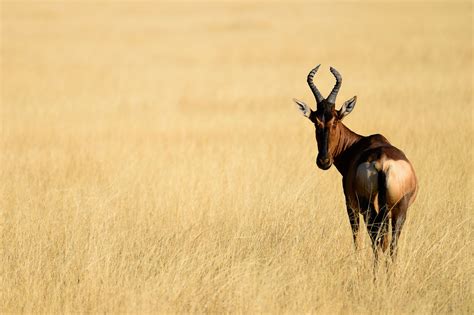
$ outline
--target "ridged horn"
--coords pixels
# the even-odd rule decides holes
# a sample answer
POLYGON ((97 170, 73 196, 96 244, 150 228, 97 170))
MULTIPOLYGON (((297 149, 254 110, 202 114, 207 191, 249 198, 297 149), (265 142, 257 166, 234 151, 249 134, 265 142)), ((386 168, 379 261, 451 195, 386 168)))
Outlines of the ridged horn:
POLYGON ((317 104, 318 104, 324 100, 324 99, 319 91, 315 85, 313 81, 314 76, 318 70, 320 66, 321 65, 317 65, 314 69, 312 69, 307 78, 307 82, 313 93, 316 99, 317 104))
POLYGON ((333 89, 327 98, 327 101, 330 103, 335 104, 336 98, 340 88, 342 81, 342 77, 336 69, 332 67, 330 67, 330 69, 331 73, 335 76, 336 80, 336 83, 333 89))

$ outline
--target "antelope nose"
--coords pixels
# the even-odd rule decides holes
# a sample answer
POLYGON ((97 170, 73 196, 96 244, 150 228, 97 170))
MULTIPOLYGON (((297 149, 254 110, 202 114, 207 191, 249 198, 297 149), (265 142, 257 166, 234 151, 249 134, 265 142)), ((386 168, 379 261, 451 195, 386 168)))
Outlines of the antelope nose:
POLYGON ((330 161, 330 159, 326 157, 322 158, 320 158, 320 163, 324 164, 328 164, 330 161))

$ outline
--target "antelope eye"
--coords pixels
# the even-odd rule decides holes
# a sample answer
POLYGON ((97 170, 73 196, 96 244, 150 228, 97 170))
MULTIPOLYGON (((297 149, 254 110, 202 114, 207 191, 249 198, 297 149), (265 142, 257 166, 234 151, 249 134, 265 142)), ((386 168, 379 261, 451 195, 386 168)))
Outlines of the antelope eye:
POLYGON ((323 128, 324 126, 322 122, 318 119, 316 117, 315 126, 318 128, 323 128))

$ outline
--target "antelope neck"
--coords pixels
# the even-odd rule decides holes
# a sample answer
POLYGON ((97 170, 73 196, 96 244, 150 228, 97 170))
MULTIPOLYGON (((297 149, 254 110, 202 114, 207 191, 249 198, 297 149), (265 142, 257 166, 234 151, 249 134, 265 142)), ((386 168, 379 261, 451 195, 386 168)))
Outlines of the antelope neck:
POLYGON ((347 171, 349 165, 350 159, 350 154, 347 154, 350 148, 360 140, 362 136, 354 132, 347 127, 341 122, 337 128, 338 136, 338 142, 335 148, 333 155, 334 164, 340 173, 344 176, 347 171))

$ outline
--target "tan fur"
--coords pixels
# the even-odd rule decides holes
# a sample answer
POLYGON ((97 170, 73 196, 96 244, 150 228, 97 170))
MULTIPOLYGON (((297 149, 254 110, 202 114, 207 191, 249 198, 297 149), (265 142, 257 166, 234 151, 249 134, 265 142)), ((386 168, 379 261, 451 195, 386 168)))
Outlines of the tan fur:
POLYGON ((383 160, 383 170, 386 174, 387 196, 387 203, 389 206, 393 206, 397 204, 405 195, 411 192, 415 191, 415 192, 411 197, 409 201, 409 206, 413 202, 416 196, 416 192, 417 187, 416 182, 416 178, 412 167, 410 163, 406 161, 402 160, 383 160))
MULTIPOLYGON (((363 197, 369 200, 378 200, 378 172, 382 171, 386 174, 387 200, 387 204, 390 209, 397 205, 404 196, 413 192, 407 205, 411 205, 416 196, 417 185, 415 173, 410 163, 403 160, 394 160, 383 157, 382 159, 370 162, 365 162, 358 165, 356 170, 354 184, 355 194, 358 198, 363 197)), ((379 211, 379 203, 375 201, 374 206, 377 212, 379 211)), ((357 203, 358 200, 353 201, 357 203)))
POLYGON ((359 164, 356 171, 355 186, 358 196, 362 196, 372 200, 378 189, 378 171, 375 166, 375 162, 366 162, 359 164))

